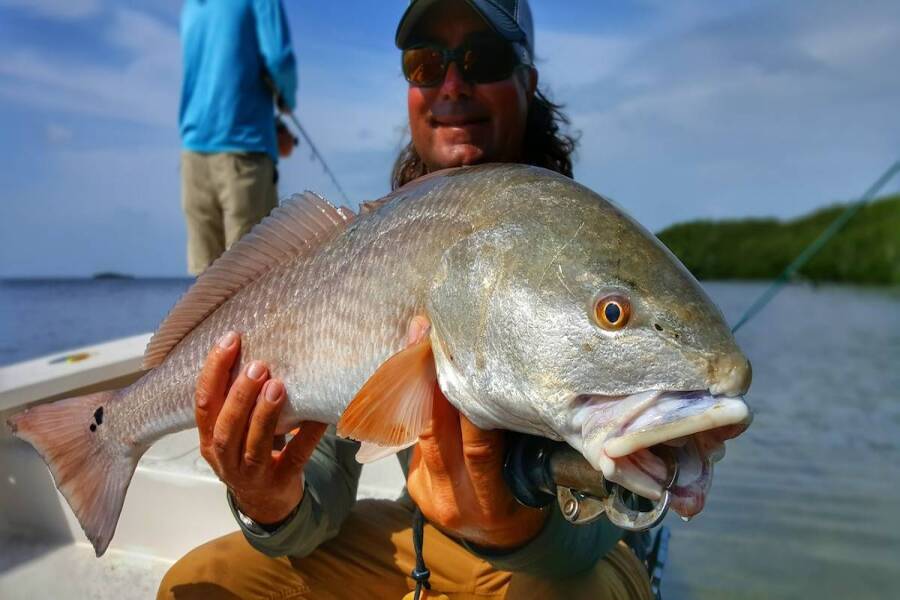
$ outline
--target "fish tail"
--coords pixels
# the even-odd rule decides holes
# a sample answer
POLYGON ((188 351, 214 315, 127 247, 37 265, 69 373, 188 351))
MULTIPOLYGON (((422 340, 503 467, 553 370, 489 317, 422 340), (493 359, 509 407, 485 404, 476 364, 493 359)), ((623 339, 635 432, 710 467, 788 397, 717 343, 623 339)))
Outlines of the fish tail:
POLYGON ((112 434, 108 424, 104 427, 103 416, 118 399, 120 392, 116 390, 65 399, 31 408, 9 418, 7 422, 13 434, 31 444, 49 467, 57 487, 66 499, 99 557, 105 552, 114 533, 131 478, 144 448, 129 446, 112 434))

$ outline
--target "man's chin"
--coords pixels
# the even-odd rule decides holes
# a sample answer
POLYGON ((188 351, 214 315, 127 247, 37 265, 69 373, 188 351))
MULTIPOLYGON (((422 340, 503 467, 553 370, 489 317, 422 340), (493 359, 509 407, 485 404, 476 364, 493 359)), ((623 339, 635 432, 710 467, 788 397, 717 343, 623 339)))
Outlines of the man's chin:
POLYGON ((436 155, 429 165, 429 171, 434 171, 442 169, 478 164, 493 161, 483 146, 472 143, 455 144, 436 155))

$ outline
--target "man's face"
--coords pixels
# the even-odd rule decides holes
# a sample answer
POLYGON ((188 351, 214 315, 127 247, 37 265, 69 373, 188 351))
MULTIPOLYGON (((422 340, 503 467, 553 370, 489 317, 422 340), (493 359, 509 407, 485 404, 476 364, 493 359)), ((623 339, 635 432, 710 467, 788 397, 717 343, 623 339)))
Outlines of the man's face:
MULTIPOLYGON (((432 87, 417 87, 410 85, 408 93, 408 110, 412 142, 429 171, 484 162, 515 162, 521 158, 528 106, 535 89, 537 77, 535 69, 518 69, 506 80, 484 84, 466 83, 455 62, 450 64, 443 82, 432 87)), ((417 38, 442 45, 450 49, 456 48, 472 36, 493 34, 488 24, 463 2, 442 2, 424 15, 416 30, 417 38)))

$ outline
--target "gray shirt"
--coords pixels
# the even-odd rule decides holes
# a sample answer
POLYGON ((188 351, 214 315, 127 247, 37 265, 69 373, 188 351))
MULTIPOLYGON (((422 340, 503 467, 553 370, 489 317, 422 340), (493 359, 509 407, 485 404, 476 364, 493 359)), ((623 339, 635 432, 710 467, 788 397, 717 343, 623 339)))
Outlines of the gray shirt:
MULTIPOLYGON (((337 437, 333 426, 329 428, 304 469, 305 493, 295 515, 271 533, 252 531, 241 522, 230 496, 229 503, 245 537, 252 546, 268 556, 306 556, 313 552, 319 545, 336 536, 355 501, 362 466, 355 459, 358 443, 337 437)), ((506 551, 489 551, 460 540, 456 541, 473 554, 489 562, 498 570, 524 572, 543 577, 565 577, 589 569, 622 538, 622 531, 603 518, 589 525, 574 526, 565 520, 558 509, 553 507, 540 534, 521 547, 506 551)), ((407 473, 411 448, 397 454, 402 470, 407 473)))

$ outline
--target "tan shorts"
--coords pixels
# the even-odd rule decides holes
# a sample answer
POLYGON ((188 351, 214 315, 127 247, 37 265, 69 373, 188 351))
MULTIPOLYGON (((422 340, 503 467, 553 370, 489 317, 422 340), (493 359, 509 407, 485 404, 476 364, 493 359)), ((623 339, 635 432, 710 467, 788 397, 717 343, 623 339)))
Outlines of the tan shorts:
POLYGON ((277 204, 277 193, 274 178, 274 165, 270 156, 263 153, 200 153, 184 150, 181 157, 182 205, 186 218, 188 239, 188 269, 191 274, 198 275, 229 247, 269 213, 277 204))
MULTIPOLYGON (((303 599, 332 600, 348 599, 395 600, 410 598, 415 586, 409 575, 416 563, 411 531, 412 512, 404 503, 381 500, 362 500, 355 505, 337 537, 325 543, 305 558, 267 557, 250 546, 239 531, 212 541, 192 551, 176 563, 165 576, 159 589, 158 600, 204 599, 209 600, 303 599)), ((422 598, 458 600, 518 599, 549 600, 648 600, 652 598, 646 570, 630 549, 621 542, 589 572, 562 580, 537 579, 528 575, 497 570, 427 523, 424 530, 424 555, 433 590, 422 598)))

